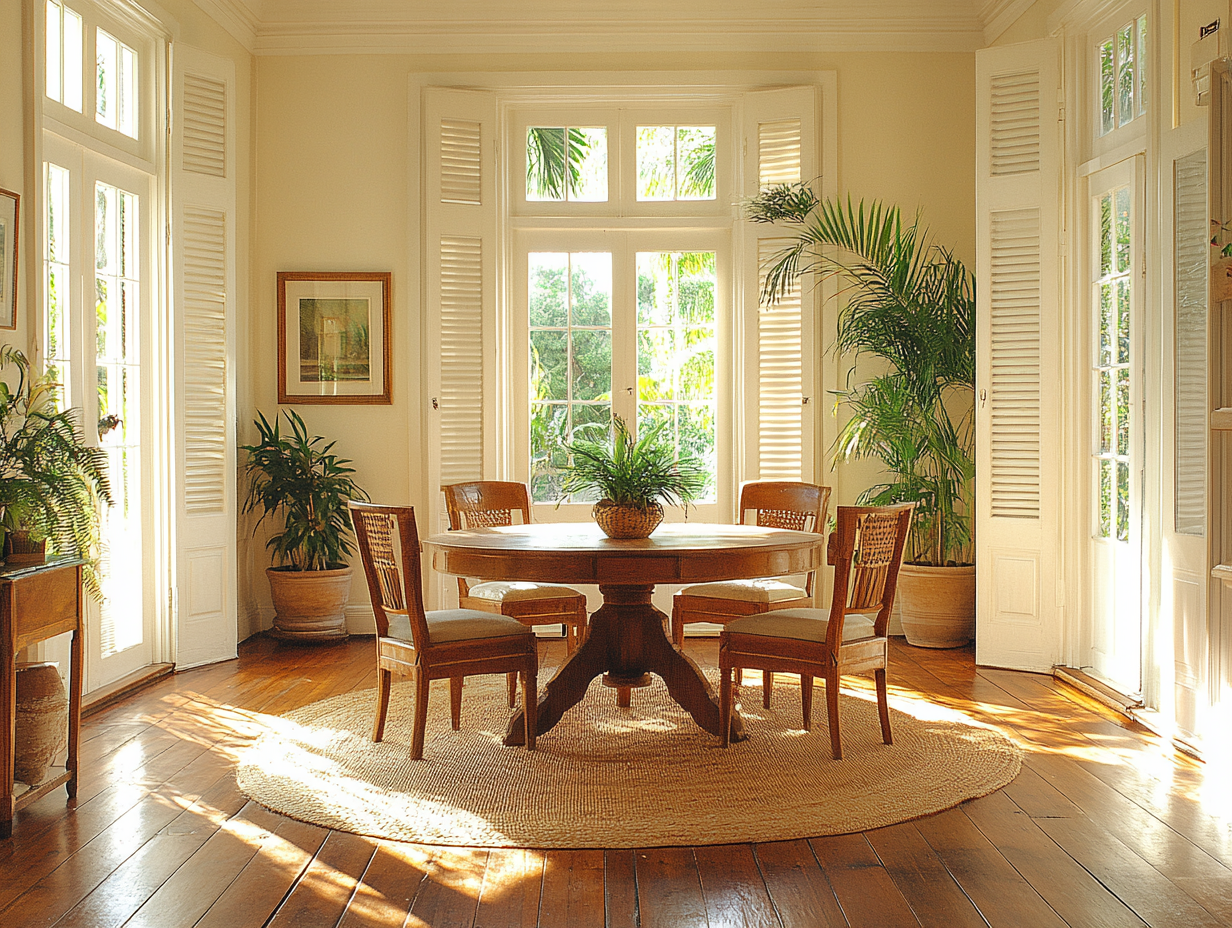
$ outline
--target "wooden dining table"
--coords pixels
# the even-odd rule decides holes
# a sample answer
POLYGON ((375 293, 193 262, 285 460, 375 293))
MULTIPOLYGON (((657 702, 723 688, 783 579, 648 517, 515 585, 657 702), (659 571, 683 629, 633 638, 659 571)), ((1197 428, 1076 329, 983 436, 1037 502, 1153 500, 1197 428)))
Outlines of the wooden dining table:
MULTIPOLYGON (((549 732, 567 710, 582 700, 592 680, 603 673, 607 685, 619 688, 647 686, 653 673, 663 679, 670 695, 706 732, 721 735, 718 699, 703 673, 688 656, 674 647, 667 636, 666 616, 651 603, 655 584, 685 584, 799 574, 822 566, 824 535, 751 526, 685 522, 661 525, 649 539, 608 539, 594 523, 531 524, 444 532, 423 540, 435 569, 447 574, 489 580, 598 584, 604 603, 591 617, 584 644, 568 657, 540 695, 537 733, 549 732)), ((523 744, 524 734, 520 711, 510 724, 505 737, 506 745, 523 744)), ((733 712, 731 731, 733 740, 744 739, 742 720, 733 712)))

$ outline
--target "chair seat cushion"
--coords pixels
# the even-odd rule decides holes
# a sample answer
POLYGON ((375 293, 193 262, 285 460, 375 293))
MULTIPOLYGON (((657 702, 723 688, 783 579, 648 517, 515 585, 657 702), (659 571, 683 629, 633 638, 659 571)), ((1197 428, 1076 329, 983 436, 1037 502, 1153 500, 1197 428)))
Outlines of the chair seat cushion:
MULTIPOLYGON (((796 608, 773 611, 739 618, 728 623, 725 627, 725 632, 816 642, 824 642, 828 630, 829 614, 827 610, 811 608, 796 608)), ((843 626, 843 642, 872 637, 875 633, 874 620, 868 616, 851 614, 846 617, 843 626)))
POLYGON ((736 600, 761 603, 771 603, 808 598, 806 591, 779 579, 758 579, 727 581, 694 585, 684 588, 677 595, 736 600))
POLYGON ((469 597, 499 603, 575 597, 581 595, 577 590, 562 585, 515 581, 490 581, 477 584, 469 587, 469 597))
MULTIPOLYGON (((468 640, 516 636, 529 636, 534 633, 530 628, 511 618, 491 613, 468 609, 431 610, 425 613, 431 643, 438 644, 468 640)), ((412 637, 409 620, 406 616, 390 615, 388 637, 411 641, 412 637)))

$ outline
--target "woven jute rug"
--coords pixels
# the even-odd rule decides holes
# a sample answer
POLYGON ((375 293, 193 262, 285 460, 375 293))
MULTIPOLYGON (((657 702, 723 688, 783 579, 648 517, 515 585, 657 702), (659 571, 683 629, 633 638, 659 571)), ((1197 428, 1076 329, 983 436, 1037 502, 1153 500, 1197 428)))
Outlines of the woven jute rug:
POLYGON ((741 708, 749 739, 725 750, 670 699, 662 682, 634 692, 632 709, 617 708, 614 691, 594 682, 584 700, 538 741, 534 753, 501 744, 509 717, 503 677, 473 677, 465 682, 461 732, 450 730, 446 681, 432 684, 424 761, 409 761, 413 691, 408 684, 395 684, 384 743, 370 742, 376 691, 362 691, 320 701, 276 719, 241 759, 237 773, 242 790, 258 802, 286 815, 333 829, 410 842, 463 846, 559 848, 682 846, 778 840, 863 831, 940 811, 1008 785, 1020 771, 1021 752, 1005 734, 925 702, 891 697, 894 745, 882 745, 872 691, 844 689, 840 705, 845 758, 831 759, 822 685, 815 692, 813 731, 802 731, 798 681, 779 677, 771 710, 763 710, 757 674, 746 677, 741 708))

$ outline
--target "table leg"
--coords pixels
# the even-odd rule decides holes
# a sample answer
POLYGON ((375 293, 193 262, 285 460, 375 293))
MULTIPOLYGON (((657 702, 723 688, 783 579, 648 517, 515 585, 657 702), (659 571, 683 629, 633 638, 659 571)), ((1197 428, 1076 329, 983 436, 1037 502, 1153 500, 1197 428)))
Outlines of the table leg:
MULTIPOLYGON (((650 603, 654 585, 620 586, 600 585, 605 604, 592 615, 586 641, 562 666, 546 687, 539 702, 537 732, 542 734, 550 730, 568 710, 583 698, 591 681, 601 673, 609 672, 615 677, 631 679, 648 672, 657 674, 664 680, 673 699, 689 712, 700 727, 716 736, 721 733, 718 702, 707 680, 694 662, 672 646, 664 630, 664 615, 650 603)), ((524 740, 521 712, 511 721, 504 743, 508 745, 522 744, 524 740)), ((736 712, 732 714, 732 741, 745 739, 742 722, 736 712)))

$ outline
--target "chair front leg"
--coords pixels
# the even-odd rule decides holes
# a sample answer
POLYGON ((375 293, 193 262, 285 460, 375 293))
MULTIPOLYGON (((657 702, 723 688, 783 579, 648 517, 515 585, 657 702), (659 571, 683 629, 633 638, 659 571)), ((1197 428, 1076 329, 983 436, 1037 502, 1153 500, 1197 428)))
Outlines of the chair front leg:
POLYGON ((528 672, 523 670, 522 675, 523 709, 525 730, 525 742, 527 750, 535 750, 537 727, 537 668, 533 668, 528 672))
POLYGON ((516 672, 507 673, 507 695, 509 708, 513 708, 516 706, 517 680, 518 676, 516 672))
POLYGON ((411 759, 420 761, 423 757, 430 681, 427 672, 421 667, 417 667, 414 676, 414 680, 416 692, 413 719, 413 731, 411 751, 411 759))
POLYGON ((450 677, 450 694, 451 726, 454 731, 460 730, 460 716, 461 708, 464 677, 450 677))
POLYGON ((373 743, 383 741, 383 736, 391 690, 392 672, 378 665, 377 703, 372 736, 373 743))
POLYGON ((811 721, 814 681, 812 676, 801 674, 801 681, 802 720, 804 730, 811 730, 811 721))
POLYGON ((774 682, 774 675, 773 671, 763 670, 763 679, 762 683, 763 697, 763 705, 767 710, 771 707, 774 682))
POLYGON ((684 629, 681 612, 677 602, 674 597, 672 612, 670 620, 672 639, 673 643, 678 649, 683 648, 684 629))
POLYGON ((842 757, 841 741, 839 725, 839 684, 840 676, 837 664, 832 664, 826 672, 826 694, 832 753, 834 759, 839 761, 842 757))
POLYGON ((883 743, 889 745, 893 743, 892 739, 888 709, 888 699, 886 669, 875 669, 874 674, 877 692, 879 713, 883 739, 883 743))

